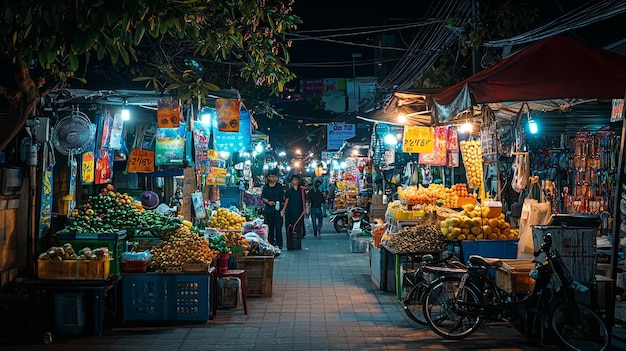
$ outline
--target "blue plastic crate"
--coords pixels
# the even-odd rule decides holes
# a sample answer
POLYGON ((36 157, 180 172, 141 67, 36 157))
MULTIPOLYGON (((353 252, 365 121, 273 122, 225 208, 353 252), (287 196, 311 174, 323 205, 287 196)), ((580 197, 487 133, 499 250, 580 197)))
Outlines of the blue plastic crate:
POLYGON ((61 293, 54 296, 55 302, 55 328, 58 333, 63 334, 80 334, 84 331, 85 323, 85 314, 83 306, 83 293, 61 293))
POLYGON ((467 240, 461 241, 461 249, 464 261, 467 264, 470 255, 479 255, 488 258, 515 259, 517 258, 518 248, 518 239, 513 240, 475 240, 471 241, 467 240))
POLYGON ((123 294, 123 319, 129 321, 158 321, 167 319, 167 296, 169 276, 162 274, 125 274, 122 280, 123 284, 122 288, 123 294))
POLYGON ((209 320, 211 308, 210 309, 211 283, 211 276, 206 274, 197 275, 193 274, 176 274, 171 277, 170 282, 169 296, 171 296, 173 300, 169 302, 171 313, 171 319, 176 320, 199 321, 205 321, 209 320))

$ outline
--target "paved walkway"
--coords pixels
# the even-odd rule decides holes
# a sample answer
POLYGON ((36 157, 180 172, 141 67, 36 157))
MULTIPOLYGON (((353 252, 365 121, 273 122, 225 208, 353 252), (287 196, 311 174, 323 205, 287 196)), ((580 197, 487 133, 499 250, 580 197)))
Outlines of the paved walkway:
MULTIPOLYGON (((55 336, 52 345, 36 345, 0 346, 1 350, 61 350, 65 351, 132 350, 231 350, 235 351, 256 350, 264 351, 337 350, 446 350, 450 351, 475 350, 555 350, 560 348, 546 348, 533 341, 528 341, 513 329, 503 326, 487 326, 465 340, 459 341, 445 341, 427 328, 418 325, 407 317, 393 293, 376 290, 371 282, 368 253, 350 253, 348 235, 334 232, 329 224, 325 222, 323 234, 316 238, 310 235, 302 242, 302 251, 285 251, 274 261, 273 297, 249 297, 249 314, 244 316, 243 309, 219 310, 217 316, 206 324, 162 327, 120 328, 105 331, 103 337, 85 336, 66 338, 55 336)), ((38 338, 32 343, 39 343, 42 339, 38 338)))

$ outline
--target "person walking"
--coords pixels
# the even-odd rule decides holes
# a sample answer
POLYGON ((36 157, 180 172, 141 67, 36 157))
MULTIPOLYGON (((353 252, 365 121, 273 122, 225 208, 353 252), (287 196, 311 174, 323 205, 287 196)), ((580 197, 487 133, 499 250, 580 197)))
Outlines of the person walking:
POLYGON ((293 175, 291 178, 291 185, 285 194, 285 203, 281 213, 285 220, 287 247, 288 250, 297 250, 301 249, 301 244, 300 240, 305 237, 305 226, 304 228, 306 197, 304 188, 300 186, 300 179, 298 175, 293 175))
POLYGON ((313 232, 316 238, 319 234, 321 237, 321 230, 323 222, 323 218, 322 205, 325 200, 324 195, 319 188, 322 182, 318 178, 314 183, 313 189, 309 191, 308 198, 309 199, 311 216, 313 232))
POLYGON ((269 243, 282 249, 283 244, 282 227, 282 217, 280 212, 281 204, 284 200, 285 194, 282 184, 277 183, 277 170, 271 170, 268 174, 266 184, 263 186, 261 195, 264 206, 263 212, 264 216, 264 222, 268 227, 268 241, 269 243))

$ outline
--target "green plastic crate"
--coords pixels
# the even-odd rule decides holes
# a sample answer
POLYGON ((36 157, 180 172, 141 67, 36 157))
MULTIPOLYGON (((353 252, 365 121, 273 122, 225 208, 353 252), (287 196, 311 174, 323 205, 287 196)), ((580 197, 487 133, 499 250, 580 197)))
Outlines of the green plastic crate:
POLYGON ((86 247, 93 249, 103 247, 107 247, 113 260, 111 261, 110 272, 111 275, 121 275, 121 254, 126 251, 126 230, 122 230, 116 233, 96 233, 80 234, 64 232, 57 232, 56 237, 59 246, 69 242, 76 251, 86 247))

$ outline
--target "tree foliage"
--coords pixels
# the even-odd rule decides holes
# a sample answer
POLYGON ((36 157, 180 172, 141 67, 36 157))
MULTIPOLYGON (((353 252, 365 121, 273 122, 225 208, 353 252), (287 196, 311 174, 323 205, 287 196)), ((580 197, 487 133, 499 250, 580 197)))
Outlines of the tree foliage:
MULTIPOLYGON (((180 61, 236 61, 238 73, 242 78, 259 86, 269 87, 275 92, 281 90, 284 84, 295 77, 287 68, 289 42, 284 36, 302 21, 292 12, 290 0, 64 0, 29 1, 2 0, 0 35, 0 53, 5 62, 10 62, 23 76, 18 79, 29 80, 30 93, 17 80, 14 87, 0 87, 0 94, 8 98, 15 112, 19 111, 18 130, 35 106, 41 92, 32 89, 35 85, 23 69, 43 68, 63 82, 75 76, 81 65, 89 65, 94 59, 107 61, 116 66, 138 65, 133 71, 137 79, 145 81, 159 92, 168 91, 185 98, 217 89, 221 82, 206 81, 203 73, 190 66, 180 65, 180 61)), ((11 135, 0 135, 0 150, 6 146, 5 138, 14 136, 16 132, 11 135)))

